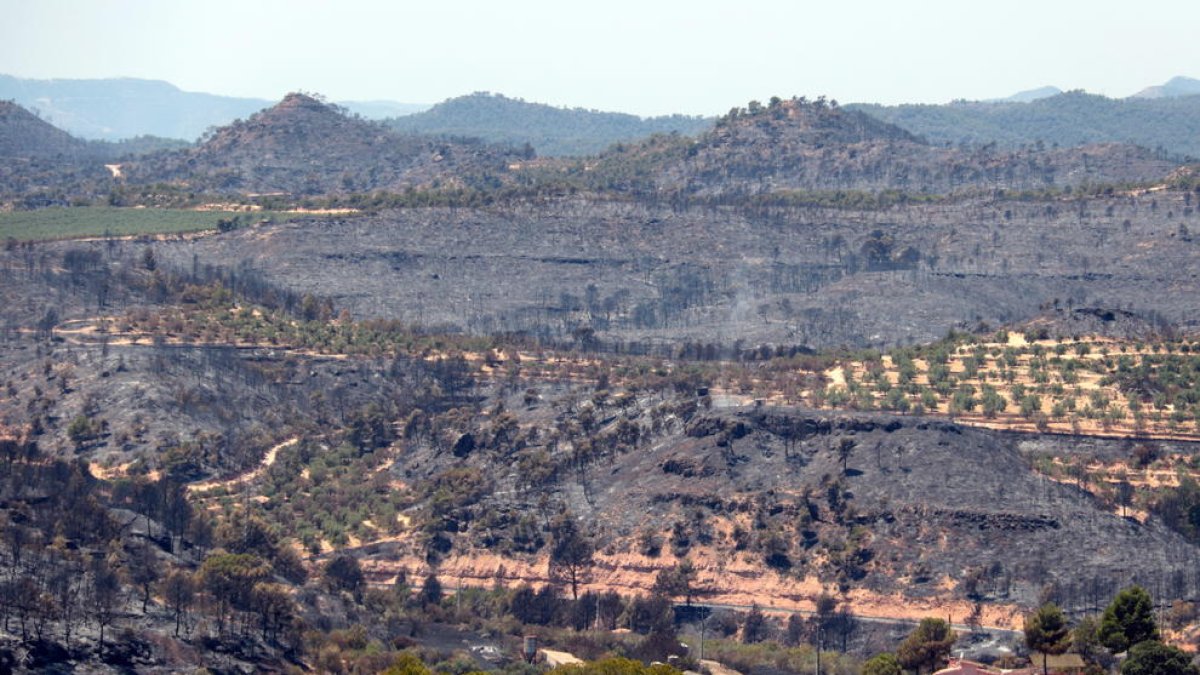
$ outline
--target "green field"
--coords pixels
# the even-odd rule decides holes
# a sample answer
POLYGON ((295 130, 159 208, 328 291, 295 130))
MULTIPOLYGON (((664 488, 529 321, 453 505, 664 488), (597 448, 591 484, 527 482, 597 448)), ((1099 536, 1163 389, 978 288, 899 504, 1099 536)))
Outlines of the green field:
POLYGON ((229 220, 238 217, 243 225, 267 219, 280 220, 295 216, 275 212, 200 211, 181 209, 92 207, 68 208, 64 207, 0 213, 0 240, 12 238, 19 241, 63 239, 111 235, 116 236, 182 233, 216 229, 219 219, 229 220))

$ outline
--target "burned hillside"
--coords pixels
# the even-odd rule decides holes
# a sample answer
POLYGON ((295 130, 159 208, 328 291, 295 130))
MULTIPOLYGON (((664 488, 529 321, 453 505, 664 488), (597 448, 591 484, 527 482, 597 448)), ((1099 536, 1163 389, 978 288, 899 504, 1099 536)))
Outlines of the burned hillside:
POLYGON ((971 199, 875 208, 782 207, 760 208, 676 208, 580 198, 477 209, 435 208, 388 211, 371 216, 272 226, 160 247, 160 255, 178 265, 242 263, 296 292, 327 296, 357 317, 384 317, 471 334, 518 333, 560 342, 593 335, 603 342, 806 345, 814 347, 907 345, 939 339, 949 330, 1013 324, 1033 319, 1048 309, 1096 308, 1134 314, 1140 324, 1189 330, 1196 314, 1193 265, 1200 196, 1187 189, 1161 192, 1031 200, 971 199))
POLYGON ((659 405, 596 404, 591 415, 605 419, 582 441, 545 419, 542 405, 511 411, 517 447, 490 443, 497 419, 465 432, 475 443, 469 448, 417 444, 397 458, 389 472, 416 486, 450 479, 479 489, 455 496, 456 509, 441 514, 422 505, 411 512, 442 518, 436 538, 407 540, 404 546, 367 547, 359 552, 382 572, 427 554, 451 559, 451 569, 482 583, 498 561, 508 560, 509 574, 546 574, 537 562, 544 541, 520 514, 562 511, 575 515, 594 538, 600 555, 589 578, 602 585, 613 583, 649 588, 655 570, 689 558, 698 568, 697 592, 719 602, 774 595, 804 607, 824 588, 844 592, 865 602, 897 594, 913 603, 950 596, 997 606, 1028 605, 1049 596, 1071 611, 1092 611, 1118 588, 1136 580, 1165 598, 1191 597, 1200 579, 1181 571, 1195 548, 1159 523, 1120 518, 1091 493, 1041 477, 1018 448, 1018 437, 931 420, 770 408, 708 412, 688 408, 681 400, 659 405), (747 570, 758 568, 762 577, 746 578, 747 570), (472 557, 494 561, 471 566, 472 557))

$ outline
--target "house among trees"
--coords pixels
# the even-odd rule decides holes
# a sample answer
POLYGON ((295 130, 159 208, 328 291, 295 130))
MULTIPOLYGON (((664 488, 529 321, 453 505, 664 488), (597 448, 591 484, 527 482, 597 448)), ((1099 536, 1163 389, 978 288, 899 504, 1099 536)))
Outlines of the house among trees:
POLYGON ((993 667, 980 663, 961 658, 950 657, 947 667, 935 672, 933 675, 1033 675, 1039 671, 1034 668, 1025 668, 1014 670, 1007 670, 993 667))
MULTIPOLYGON (((951 657, 946 668, 936 671, 933 675, 1039 675, 1043 672, 1041 666, 1029 666, 1017 669, 1003 669, 968 660, 963 658, 951 657)), ((1072 675, 1083 672, 1085 664, 1081 656, 1077 654, 1062 654, 1060 655, 1049 655, 1046 662, 1050 675, 1072 675)), ((1030 657, 1033 664, 1042 664, 1042 655, 1035 651, 1030 657)))
MULTIPOLYGON (((1060 673, 1064 675, 1072 675, 1084 672, 1086 665, 1081 655, 1074 653, 1066 653, 1062 654, 1049 654, 1046 658, 1046 664, 1050 673, 1060 673)), ((1042 654, 1039 652, 1034 652, 1030 657, 1032 663, 1037 664, 1042 663, 1042 654)))

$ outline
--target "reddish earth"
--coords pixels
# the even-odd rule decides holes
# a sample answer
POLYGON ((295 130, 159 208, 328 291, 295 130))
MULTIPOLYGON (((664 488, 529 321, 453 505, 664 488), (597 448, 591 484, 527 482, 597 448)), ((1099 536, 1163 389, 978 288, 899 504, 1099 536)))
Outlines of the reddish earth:
MULTIPOLYGON (((782 611, 814 612, 817 597, 823 593, 839 594, 810 575, 802 579, 783 576, 747 561, 708 550, 695 550, 689 558, 697 569, 696 588, 701 589, 701 602, 749 608, 751 604, 782 611)), ((532 561, 508 558, 484 552, 449 557, 436 567, 436 573, 444 588, 510 586, 526 583, 537 585, 551 582, 547 573, 548 559, 543 555, 532 561)), ((942 585, 947 593, 936 599, 915 599, 857 589, 839 597, 860 617, 917 620, 928 617, 949 617, 954 623, 963 623, 974 607, 970 602, 949 596, 956 583, 947 577, 942 585)), ((586 583, 580 585, 579 591, 615 591, 623 595, 643 595, 649 593, 658 571, 678 563, 670 554, 652 558, 636 554, 605 555, 596 554, 596 562, 586 583)), ((409 555, 396 560, 363 560, 363 569, 375 583, 391 584, 400 570, 406 571, 410 580, 423 578, 432 570, 420 557, 409 555)), ((1023 615, 1021 608, 1014 605, 989 604, 982 607, 982 626, 1019 631, 1023 615)))

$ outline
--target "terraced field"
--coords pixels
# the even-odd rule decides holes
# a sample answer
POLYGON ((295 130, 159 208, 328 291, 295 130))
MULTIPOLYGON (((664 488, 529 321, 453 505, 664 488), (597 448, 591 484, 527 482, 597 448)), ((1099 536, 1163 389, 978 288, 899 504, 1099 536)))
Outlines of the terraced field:
POLYGON ((238 219, 238 223, 271 222, 287 219, 291 216, 277 212, 216 210, 99 207, 80 207, 76 208, 50 208, 27 211, 0 212, 0 239, 15 241, 38 241, 111 236, 115 237, 188 233, 217 230, 220 222, 238 219))
POLYGON ((1187 340, 1139 341, 1092 337, 1065 339, 1035 339, 1020 333, 1001 332, 990 341, 962 336, 924 347, 897 350, 885 355, 848 362, 825 373, 831 383, 814 401, 823 406, 946 414, 966 424, 1018 430, 1091 435, 1194 439, 1200 436, 1200 343, 1187 340))

